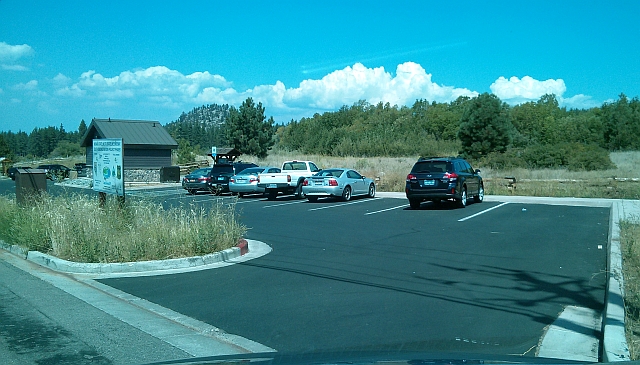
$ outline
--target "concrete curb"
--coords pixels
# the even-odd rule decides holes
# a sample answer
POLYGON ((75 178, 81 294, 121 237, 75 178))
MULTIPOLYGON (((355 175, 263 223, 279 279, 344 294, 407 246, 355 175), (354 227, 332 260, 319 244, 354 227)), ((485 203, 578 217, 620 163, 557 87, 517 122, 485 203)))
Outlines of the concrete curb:
POLYGON ((237 247, 230 248, 223 251, 201 256, 162 260, 119 263, 81 263, 64 260, 38 251, 30 251, 26 252, 23 248, 14 245, 9 247, 7 250, 30 261, 53 270, 67 273, 78 274, 100 274, 133 273, 182 269, 188 269, 193 268, 226 262, 237 258, 249 252, 249 246, 246 240, 242 239, 239 243, 237 247))
MULTIPOLYGON (((503 202, 527 204, 564 205, 574 206, 605 207, 611 208, 608 243, 607 280, 605 298, 605 307, 602 314, 602 361, 606 362, 623 361, 630 361, 630 355, 625 331, 624 282, 622 267, 622 257, 620 243, 620 222, 627 220, 640 223, 640 200, 610 199, 566 198, 531 197, 524 196, 485 196, 485 202, 503 202)), ((396 192, 379 192, 377 196, 389 198, 406 199, 405 193, 396 192)))

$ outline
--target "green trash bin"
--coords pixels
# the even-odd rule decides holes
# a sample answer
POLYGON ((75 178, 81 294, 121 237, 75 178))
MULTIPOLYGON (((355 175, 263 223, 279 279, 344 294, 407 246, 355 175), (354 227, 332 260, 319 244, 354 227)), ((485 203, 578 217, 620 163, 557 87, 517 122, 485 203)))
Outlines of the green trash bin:
POLYGON ((34 197, 47 191, 46 178, 46 172, 42 169, 19 169, 16 172, 15 178, 16 190, 16 202, 19 204, 23 204, 32 201, 34 197))

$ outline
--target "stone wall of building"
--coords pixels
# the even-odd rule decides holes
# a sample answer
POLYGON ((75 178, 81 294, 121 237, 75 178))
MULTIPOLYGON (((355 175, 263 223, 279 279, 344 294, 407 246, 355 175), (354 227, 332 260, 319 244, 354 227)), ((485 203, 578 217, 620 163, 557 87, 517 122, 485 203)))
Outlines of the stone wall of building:
MULTIPOLYGON (((151 183, 160 182, 160 169, 125 169, 124 174, 125 182, 144 182, 151 183)), ((88 178, 92 178, 92 169, 88 168, 86 175, 88 178)))

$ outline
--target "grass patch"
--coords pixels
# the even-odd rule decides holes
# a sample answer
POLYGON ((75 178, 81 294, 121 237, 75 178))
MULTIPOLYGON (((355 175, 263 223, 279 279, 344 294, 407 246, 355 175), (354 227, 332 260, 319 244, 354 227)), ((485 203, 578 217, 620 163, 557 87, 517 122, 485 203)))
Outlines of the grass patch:
POLYGON ((246 232, 246 228, 237 222, 233 207, 217 204, 207 210, 193 206, 168 209, 148 201, 130 199, 122 206, 114 199, 109 199, 103 208, 99 208, 97 199, 81 195, 54 197, 45 195, 32 204, 19 206, 14 200, 3 196, 0 200, 0 238, 9 243, 51 254, 70 261, 99 263, 126 262, 197 256, 219 251, 235 246, 239 238, 246 232))
POLYGON ((640 225, 626 221, 621 223, 621 243, 623 259, 625 308, 626 314, 625 327, 630 354, 632 360, 636 360, 640 359, 640 225))

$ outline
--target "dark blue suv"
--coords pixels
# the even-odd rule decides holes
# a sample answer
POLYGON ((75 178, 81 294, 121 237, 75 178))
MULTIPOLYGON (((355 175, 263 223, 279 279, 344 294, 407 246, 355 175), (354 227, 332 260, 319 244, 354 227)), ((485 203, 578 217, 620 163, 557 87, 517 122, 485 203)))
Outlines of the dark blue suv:
POLYGON ((479 174, 481 170, 474 170, 468 162, 462 158, 450 157, 437 157, 433 158, 420 158, 414 165, 411 172, 407 175, 405 193, 412 209, 419 209, 422 201, 431 201, 437 204, 444 200, 454 200, 459 207, 466 207, 469 198, 473 198, 475 202, 482 202, 484 197, 484 190, 482 178, 479 174))

